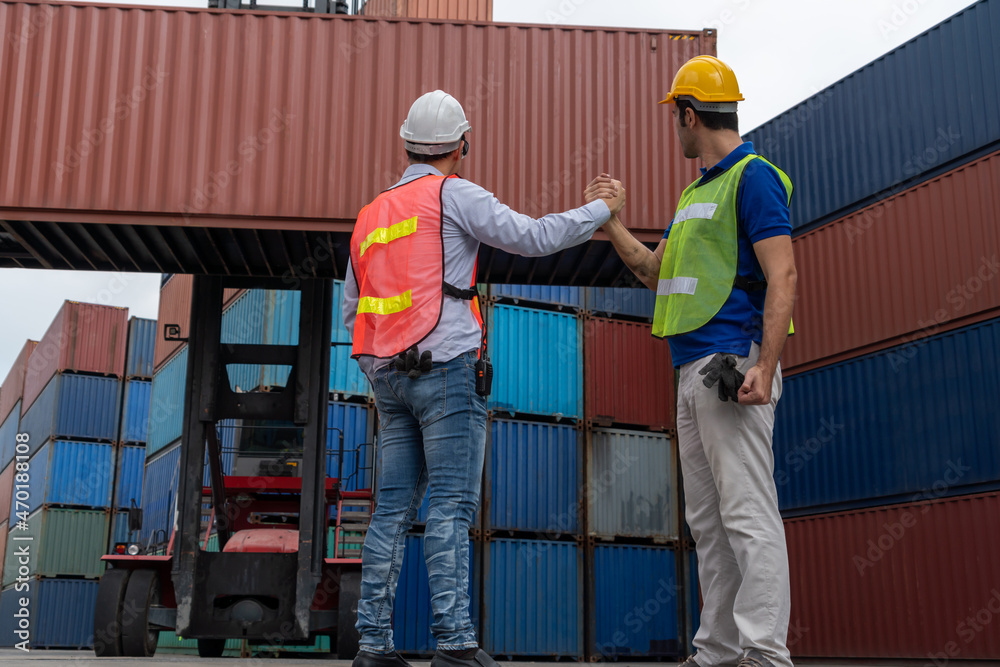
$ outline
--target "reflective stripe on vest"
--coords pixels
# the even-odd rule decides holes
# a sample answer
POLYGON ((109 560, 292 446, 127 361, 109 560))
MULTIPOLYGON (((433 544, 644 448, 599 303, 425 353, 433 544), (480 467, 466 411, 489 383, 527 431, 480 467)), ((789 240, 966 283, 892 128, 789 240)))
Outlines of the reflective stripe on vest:
POLYGON ((446 178, 429 174, 382 193, 360 212, 351 240, 351 261, 359 291, 359 300, 353 340, 352 356, 391 357, 417 344, 433 331, 440 319, 443 300, 444 265, 442 232, 441 193, 446 178))
POLYGON ((700 180, 688 186, 680 197, 672 226, 665 247, 659 275, 652 333, 659 337, 685 334, 704 326, 718 313, 731 294, 738 267, 738 225, 737 196, 740 182, 746 166, 754 159, 762 159, 777 171, 785 188, 789 203, 792 192, 792 183, 782 171, 759 155, 748 155, 731 167, 706 183, 699 185, 700 180))

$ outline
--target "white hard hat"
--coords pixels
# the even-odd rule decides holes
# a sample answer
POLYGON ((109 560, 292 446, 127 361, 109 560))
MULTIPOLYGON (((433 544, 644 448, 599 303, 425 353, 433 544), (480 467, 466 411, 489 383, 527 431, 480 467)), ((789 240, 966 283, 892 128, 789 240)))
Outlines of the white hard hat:
POLYGON ((435 155, 447 153, 458 148, 465 132, 471 131, 471 126, 460 103, 452 96, 439 89, 422 95, 412 104, 407 117, 400 129, 400 136, 404 139, 406 150, 423 155, 435 155))

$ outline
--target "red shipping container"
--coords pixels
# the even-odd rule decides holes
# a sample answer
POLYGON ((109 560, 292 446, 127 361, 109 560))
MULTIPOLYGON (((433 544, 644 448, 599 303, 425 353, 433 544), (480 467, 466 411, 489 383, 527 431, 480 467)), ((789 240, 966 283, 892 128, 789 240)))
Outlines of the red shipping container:
MULTIPOLYGON (((185 343, 176 341, 165 341, 164 336, 164 324, 178 324, 181 328, 180 336, 184 338, 188 337, 190 319, 191 299, 193 284, 193 276, 185 274, 173 274, 161 288, 157 321, 157 328, 154 352, 154 374, 185 343)), ((240 289, 225 289, 223 295, 224 307, 246 290, 240 289)))
POLYGON ((16 404, 23 396, 25 374, 29 358, 38 343, 35 341, 27 340, 0 387, 0 425, 4 422, 16 404))
MULTIPOLYGON (((107 254, 83 233, 56 234, 48 227, 11 224, 36 242, 49 237, 60 253, 37 250, 54 264, 93 268, 107 267, 121 237, 136 247, 127 260, 142 265, 175 265, 164 244, 183 260, 211 262, 227 228, 302 230, 350 233, 359 210, 398 178, 407 165, 398 131, 411 103, 422 93, 442 87, 463 102, 473 128, 472 150, 462 172, 517 210, 537 215, 579 206, 590 178, 608 168, 628 185, 630 196, 625 222, 655 241, 681 192, 698 174, 696 161, 684 158, 667 109, 658 105, 679 66, 695 55, 716 53, 716 32, 471 23, 308 14, 0 1, 0 33, 20 36, 19 48, 9 53, 0 74, 5 103, 0 142, 5 148, 0 176, 0 212, 7 221, 45 221, 45 225, 80 224, 130 225, 136 234, 112 232, 107 254), (52 59, 52 43, 70 49, 52 59), (22 35, 24 25, 35 26, 30 39, 22 35), (337 63, 328 67, 311 67, 308 63, 337 63)), ((284 262, 282 248, 264 248, 270 262, 284 262)))
POLYGON ((379 16, 479 21, 492 21, 493 0, 368 0, 364 7, 364 15, 370 17, 379 16))
POLYGON ((614 424, 647 426, 659 429, 674 429, 674 376, 668 342, 651 336, 651 324, 600 318, 586 317, 584 323, 585 390, 586 418, 592 422, 605 425, 614 424))
MULTIPOLYGON (((998 659, 1000 648, 1000 493, 983 494, 785 520, 792 580, 792 612, 788 639, 792 656, 831 658, 890 658, 937 659, 940 666, 954 659, 998 659)), ((961 471, 942 469, 942 484, 961 471)))
POLYGON ((782 368, 789 373, 799 372, 994 317, 1000 306, 1000 154, 996 152, 797 238, 793 242, 798 273, 798 295, 794 315, 796 334, 789 339, 782 354, 782 368))
POLYGON ((25 374, 24 391, 21 414, 25 414, 51 378, 58 372, 71 371, 109 375, 123 377, 126 353, 128 309, 124 308, 66 301, 56 315, 52 323, 29 357, 25 374))
POLYGON ((10 514, 13 491, 14 477, 16 473, 16 461, 12 461, 0 474, 0 522, 4 521, 8 518, 10 514))

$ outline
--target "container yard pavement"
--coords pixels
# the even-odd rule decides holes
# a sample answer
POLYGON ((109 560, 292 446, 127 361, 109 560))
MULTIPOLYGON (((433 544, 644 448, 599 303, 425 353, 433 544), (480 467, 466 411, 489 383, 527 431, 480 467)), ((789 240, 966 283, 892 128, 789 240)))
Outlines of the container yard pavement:
MULTIPOLYGON (((40 667, 49 664, 79 664, 87 667, 105 665, 119 667, 156 664, 206 667, 219 664, 248 665, 267 667, 304 666, 314 664, 331 665, 335 667, 349 667, 352 661, 340 660, 322 660, 317 663, 315 656, 290 659, 278 659, 202 658, 184 655, 168 655, 142 659, 136 658, 96 658, 91 651, 59 650, 34 650, 27 653, 12 648, 0 648, 0 665, 19 665, 30 661, 40 667)), ((802 662, 810 667, 888 667, 896 665, 917 667, 927 661, 897 661, 874 660, 836 663, 802 662)), ((521 667, 545 665, 575 664, 575 660, 554 662, 500 661, 505 667, 521 667)), ((608 663, 617 667, 649 667, 656 665, 663 667, 672 667, 677 663, 644 661, 635 663, 620 662, 608 663)), ((410 660, 412 667, 429 667, 430 661, 410 660)), ((982 666, 995 663, 974 660, 963 662, 969 666, 982 666)))

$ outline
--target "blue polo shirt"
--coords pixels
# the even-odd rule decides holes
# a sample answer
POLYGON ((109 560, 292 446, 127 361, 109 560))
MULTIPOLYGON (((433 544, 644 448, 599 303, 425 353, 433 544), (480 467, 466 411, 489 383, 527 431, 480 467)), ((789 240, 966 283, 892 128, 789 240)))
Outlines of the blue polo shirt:
MULTIPOLYGON (((762 160, 753 160, 746 166, 737 196, 738 218, 738 274, 756 280, 764 280, 764 275, 753 251, 753 244, 774 236, 791 234, 787 196, 779 175, 772 167, 762 160)), ((706 324, 693 332, 668 338, 674 367, 720 352, 745 356, 749 354, 752 342, 760 343, 762 339, 763 311, 766 291, 749 293, 740 289, 734 289, 718 313, 706 324)), ((706 183, 733 166, 747 155, 755 154, 752 142, 748 141, 739 146, 715 166, 707 170, 703 168, 699 185, 706 183)), ((670 224, 663 238, 670 236, 670 224)))

